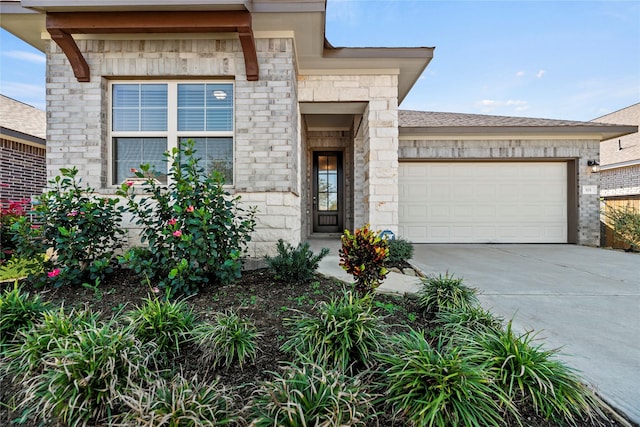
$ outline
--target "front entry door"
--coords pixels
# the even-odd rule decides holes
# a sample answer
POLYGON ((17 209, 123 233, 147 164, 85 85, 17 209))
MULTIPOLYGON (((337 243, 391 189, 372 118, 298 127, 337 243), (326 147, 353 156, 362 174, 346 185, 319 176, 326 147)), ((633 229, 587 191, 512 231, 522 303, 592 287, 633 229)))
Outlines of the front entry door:
POLYGON ((344 204, 343 201, 343 177, 342 152, 314 152, 313 157, 313 231, 320 233, 334 233, 343 231, 344 204))

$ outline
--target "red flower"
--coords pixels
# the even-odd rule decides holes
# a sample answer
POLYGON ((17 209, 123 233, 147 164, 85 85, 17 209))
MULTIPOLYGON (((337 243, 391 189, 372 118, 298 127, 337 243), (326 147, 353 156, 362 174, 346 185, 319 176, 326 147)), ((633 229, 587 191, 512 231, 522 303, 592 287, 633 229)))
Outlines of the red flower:
POLYGON ((186 210, 189 213, 193 212, 195 208, 193 207, 195 206, 188 206, 186 210))
POLYGON ((172 233, 174 235, 172 236, 179 237, 182 235, 182 232, 179 230, 176 231, 172 233))
POLYGON ((61 270, 57 268, 47 273, 47 275, 50 279, 51 278, 58 276, 61 272, 61 270))
POLYGON ((126 184, 129 188, 130 187, 134 185, 134 182, 132 181, 127 181, 126 184))
POLYGON ((177 220, 178 219, 173 218, 172 219, 168 221, 169 226, 170 225, 172 225, 176 224, 177 220))

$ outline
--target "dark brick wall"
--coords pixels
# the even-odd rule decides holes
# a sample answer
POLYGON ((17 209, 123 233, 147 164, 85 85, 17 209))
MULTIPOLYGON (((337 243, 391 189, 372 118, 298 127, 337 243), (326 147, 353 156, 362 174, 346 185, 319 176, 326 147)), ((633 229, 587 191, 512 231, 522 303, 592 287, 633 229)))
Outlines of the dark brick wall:
POLYGON ((23 199, 30 199, 31 195, 36 195, 41 194, 43 189, 46 185, 46 148, 32 146, 0 138, 0 200, 2 207, 6 207, 9 200, 16 201, 23 199))

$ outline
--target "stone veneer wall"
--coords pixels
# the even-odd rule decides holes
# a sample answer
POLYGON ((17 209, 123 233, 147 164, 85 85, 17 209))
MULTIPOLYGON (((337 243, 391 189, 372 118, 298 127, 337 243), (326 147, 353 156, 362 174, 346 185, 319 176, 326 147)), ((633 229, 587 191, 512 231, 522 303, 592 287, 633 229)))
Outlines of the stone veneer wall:
POLYGON ((640 196, 640 165, 636 165, 604 170, 600 170, 601 186, 600 193, 602 197, 629 196, 640 196))
MULTIPOLYGON (((65 56, 54 42, 49 42, 47 56, 47 94, 48 142, 47 173, 49 177, 57 175, 60 167, 77 166, 85 183, 105 194, 114 194, 114 189, 108 182, 110 142, 108 136, 109 104, 108 79, 128 78, 143 79, 219 78, 234 79, 236 107, 235 138, 235 183, 231 191, 242 196, 245 202, 258 208, 257 226, 250 248, 251 255, 260 257, 275 250, 276 240, 282 238, 295 244, 301 240, 301 215, 299 179, 298 107, 296 89, 296 67, 292 39, 255 39, 260 71, 260 80, 252 83, 246 80, 244 61, 239 41, 234 39, 212 40, 202 39, 184 40, 78 40, 78 44, 91 69, 91 82, 78 83, 65 56)), ((131 232, 130 243, 136 244, 137 233, 131 232)))
POLYGON ((11 140, 0 138, 0 208, 7 208, 10 201, 30 200, 32 195, 40 195, 46 186, 46 171, 45 158, 46 150, 45 146, 38 147, 11 140))
POLYGON ((359 131, 355 138, 354 178, 355 218, 355 228, 367 222, 375 229, 390 229, 397 233, 398 213, 398 82, 397 75, 385 75, 302 75, 298 77, 298 94, 300 102, 348 102, 363 101, 368 102, 359 131), (363 176, 357 173, 362 170, 363 176))
POLYGON ((433 160, 525 160, 577 160, 576 194, 578 207, 577 218, 577 244, 597 246, 599 242, 600 231, 599 218, 599 194, 582 194, 584 186, 598 186, 600 178, 599 174, 591 172, 591 168, 587 166, 588 159, 598 159, 599 147, 599 140, 531 139, 517 139, 507 140, 481 139, 423 140, 408 137, 400 139, 399 160, 418 159, 426 161, 433 160))

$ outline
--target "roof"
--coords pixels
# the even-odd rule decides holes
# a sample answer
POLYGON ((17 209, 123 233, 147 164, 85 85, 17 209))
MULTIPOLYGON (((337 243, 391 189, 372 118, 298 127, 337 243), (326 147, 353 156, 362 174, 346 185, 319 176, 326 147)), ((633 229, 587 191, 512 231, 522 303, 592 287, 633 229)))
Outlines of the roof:
MULTIPOLYGON (((246 10, 251 12, 253 33, 256 38, 280 36, 295 38, 296 60, 300 75, 390 74, 398 76, 398 104, 404 99, 433 57, 434 47, 408 47, 370 48, 334 47, 325 40, 326 0, 115 0, 108 2, 96 0, 0 0, 1 17, 0 24, 3 28, 41 51, 45 51, 46 41, 41 37, 46 31, 45 12, 128 12, 177 10, 182 11, 215 11, 246 10)), ((136 34, 135 38, 145 38, 144 34, 136 34)))
POLYGON ((44 144, 46 137, 46 113, 32 106, 2 95, 0 95, 0 133, 5 136, 12 137, 9 139, 25 139, 29 141, 44 144))
POLYGON ((602 139, 612 138, 638 131, 636 126, 550 119, 458 113, 399 110, 399 122, 400 134, 411 135, 421 134, 440 135, 473 134, 492 135, 519 134, 572 135, 597 136, 602 139))
MULTIPOLYGON (((629 166, 635 164, 640 164, 640 134, 637 130, 634 133, 619 137, 615 137, 601 142, 600 151, 600 162, 601 166, 620 167, 629 166)), ((640 125, 640 103, 638 103, 592 120, 593 122, 602 123, 620 123, 638 126, 640 125)))

